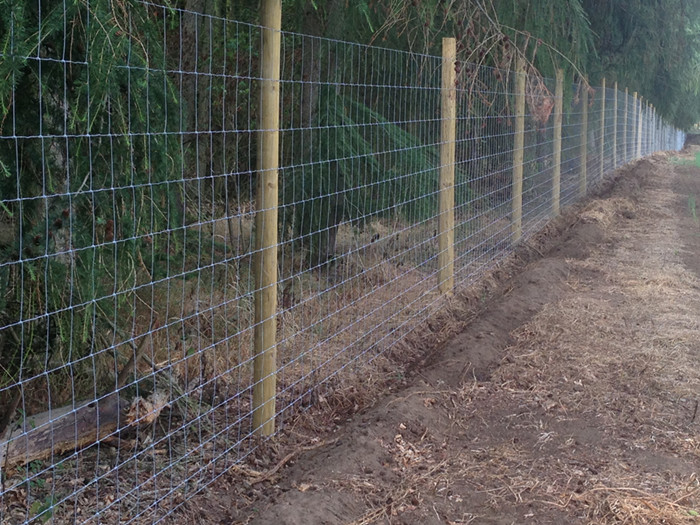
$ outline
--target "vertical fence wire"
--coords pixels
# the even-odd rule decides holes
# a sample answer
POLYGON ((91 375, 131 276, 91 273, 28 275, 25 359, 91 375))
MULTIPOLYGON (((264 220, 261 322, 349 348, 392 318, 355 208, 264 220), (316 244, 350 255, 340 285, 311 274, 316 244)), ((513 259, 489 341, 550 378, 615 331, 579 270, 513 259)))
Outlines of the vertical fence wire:
MULTIPOLYGON (((257 449, 253 420, 255 300, 255 215, 264 210, 254 198, 259 151, 261 27, 228 19, 222 14, 199 13, 130 0, 118 12, 98 2, 50 14, 9 15, 0 67, 7 81, 0 94, 7 111, 0 125, 0 296, 1 412, 15 416, 0 429, 0 520, 4 523, 58 522, 157 523, 257 449)), ((332 395, 349 397, 366 380, 368 363, 388 364, 391 353, 412 352, 405 339, 443 303, 438 288, 438 212, 441 133, 441 57, 281 32, 280 137, 276 419, 281 428, 292 416, 332 395)), ((517 243, 512 230, 515 77, 512 71, 458 62, 454 240, 456 288, 467 286, 513 251, 517 243)), ((617 118, 617 166, 636 159, 639 100, 619 91, 615 115, 612 89, 591 89, 590 104, 583 104, 583 81, 564 89, 560 195, 562 207, 579 200, 583 116, 588 116, 588 187, 614 169, 612 133, 617 118)), ((554 80, 530 74, 526 79, 522 206, 522 238, 532 236, 552 214, 554 80)), ((646 105, 642 114, 642 154, 683 147, 684 134, 663 122, 646 105)))

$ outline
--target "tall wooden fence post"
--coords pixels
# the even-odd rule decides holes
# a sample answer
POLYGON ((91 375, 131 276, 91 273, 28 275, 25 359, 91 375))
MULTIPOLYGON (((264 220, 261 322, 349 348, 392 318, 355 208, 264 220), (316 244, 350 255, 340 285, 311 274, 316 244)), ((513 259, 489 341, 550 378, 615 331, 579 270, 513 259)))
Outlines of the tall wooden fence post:
POLYGON ((602 78, 601 95, 601 101, 600 134, 599 144, 600 152, 600 160, 599 179, 602 180, 605 169, 605 133, 606 99, 606 79, 602 78))
POLYGON ((640 158, 644 156, 645 152, 646 118, 646 102, 642 99, 640 103, 640 129, 638 149, 640 158))
POLYGON ((555 99, 554 113, 553 162, 552 201, 552 211, 554 215, 559 215, 560 211, 561 181, 561 165, 562 143, 563 94, 563 85, 564 73, 563 69, 557 69, 556 74, 555 99))
POLYGON ((653 105, 648 103, 647 112, 647 127, 648 131, 647 138, 647 154, 651 154, 653 151, 653 105))
POLYGON ((639 97, 639 111, 637 119, 637 158, 640 159, 642 158, 642 131, 644 131, 644 97, 639 97))
POLYGON ((649 104, 647 111, 647 126, 648 130, 647 141, 647 154, 651 154, 653 151, 653 137, 654 133, 653 118, 653 105, 649 104))
POLYGON ((648 131, 647 146, 647 153, 649 154, 653 153, 654 128, 654 118, 653 113, 654 109, 652 104, 649 104, 648 109, 648 119, 647 124, 649 132, 648 131))
POLYGON ((516 64, 515 113, 515 126, 513 168, 512 193, 512 240, 514 243, 519 241, 522 236, 522 202, 523 180, 524 158, 524 135, 525 113, 525 90, 526 84, 525 61, 523 57, 519 57, 516 64))
POLYGON ((652 132, 651 125, 651 117, 650 119, 651 111, 651 105, 648 103, 646 103, 645 114, 644 127, 646 131, 645 134, 644 147, 643 149, 645 154, 650 154, 650 140, 652 132))
POLYGON ((631 141, 630 145, 631 151, 631 160, 635 158, 636 153, 637 135, 638 127, 637 129, 638 107, 638 99, 637 92, 633 92, 632 111, 632 118, 631 141))
POLYGON ((614 88, 613 93, 614 93, 613 106, 613 146, 612 150, 613 170, 615 170, 618 166, 617 162, 618 132, 618 84, 617 80, 614 84, 614 88))
POLYGON ((627 164, 629 157, 629 96, 629 92, 627 86, 625 89, 624 117, 623 126, 624 133, 623 138, 623 164, 627 164))
POLYGON ((588 102, 589 98, 588 93, 588 85, 584 79, 582 87, 581 102, 582 107, 581 128, 580 159, 580 179, 579 192, 582 197, 586 195, 587 191, 587 159, 588 141, 587 137, 588 133, 588 102))
POLYGON ((273 434, 275 430, 277 361, 276 356, 277 267, 279 128, 281 21, 281 0, 263 0, 261 18, 262 29, 261 78, 261 112, 258 153, 258 177, 256 202, 254 275, 255 287, 254 305, 255 309, 254 342, 253 427, 256 434, 266 436, 273 434))
POLYGON ((646 144, 645 148, 646 154, 652 153, 653 135, 653 105, 647 102, 646 119, 645 126, 647 130, 646 137, 646 144))
POLYGON ((454 193, 456 136, 456 38, 443 38, 442 44, 443 50, 442 71, 441 108, 440 185, 439 210, 439 223, 438 284, 438 289, 443 294, 451 292, 454 286, 454 226, 455 222, 454 205, 455 198, 454 193))

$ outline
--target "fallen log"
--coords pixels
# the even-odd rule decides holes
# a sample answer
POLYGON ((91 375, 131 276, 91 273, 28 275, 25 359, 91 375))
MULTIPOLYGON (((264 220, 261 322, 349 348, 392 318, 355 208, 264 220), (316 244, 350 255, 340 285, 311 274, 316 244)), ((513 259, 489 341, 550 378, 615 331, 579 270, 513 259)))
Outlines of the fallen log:
POLYGON ((131 425, 146 424, 153 423, 164 407, 168 405, 167 398, 164 394, 155 392, 145 400, 139 396, 129 403, 116 393, 95 401, 85 402, 75 406, 68 406, 29 416, 8 428, 6 436, 0 437, 0 470, 6 472, 11 468, 76 450, 80 450, 113 435, 131 425))

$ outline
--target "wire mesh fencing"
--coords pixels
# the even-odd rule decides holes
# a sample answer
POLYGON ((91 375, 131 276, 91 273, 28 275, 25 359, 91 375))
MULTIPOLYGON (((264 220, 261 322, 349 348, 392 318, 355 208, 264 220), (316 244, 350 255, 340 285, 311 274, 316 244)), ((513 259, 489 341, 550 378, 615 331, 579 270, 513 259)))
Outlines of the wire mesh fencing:
POLYGON ((608 172, 644 154, 683 147, 684 134, 665 123, 637 97, 608 88, 591 88, 581 81, 571 84, 504 69, 450 61, 456 80, 447 89, 455 103, 455 140, 445 140, 445 57, 399 51, 279 31, 278 128, 265 130, 262 99, 265 28, 238 22, 216 13, 199 13, 131 0, 119 4, 58 2, 50 10, 13 8, 0 28, 3 119, 0 123, 0 409, 1 522, 6 523, 54 522, 157 523, 256 449, 262 424, 255 422, 257 387, 274 375, 273 409, 268 419, 280 426, 333 390, 362 381, 369 363, 391 351, 401 353, 406 336, 437 311, 443 300, 439 276, 448 247, 455 288, 471 284, 557 213, 557 208, 577 201, 608 172), (259 285, 260 264, 271 250, 260 248, 264 222, 255 221, 270 208, 258 197, 263 133, 273 131, 278 135, 279 178, 273 287, 259 285), (255 345, 268 318, 259 313, 265 294, 274 298, 274 372, 255 371, 260 353, 255 345), (451 184, 442 184, 445 167, 453 174, 451 184), (441 157, 447 146, 453 146, 453 157, 441 157), (447 188, 455 193, 444 210, 447 188), (557 102, 563 109, 557 126, 557 102), (452 223, 440 222, 449 211, 452 223))

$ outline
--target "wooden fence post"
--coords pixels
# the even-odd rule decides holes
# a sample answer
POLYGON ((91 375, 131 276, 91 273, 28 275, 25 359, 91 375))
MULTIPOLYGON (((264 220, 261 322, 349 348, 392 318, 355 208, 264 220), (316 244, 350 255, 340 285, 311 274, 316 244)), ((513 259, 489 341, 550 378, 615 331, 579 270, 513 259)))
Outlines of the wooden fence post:
POLYGON ((580 184, 579 191, 582 198, 587 194, 587 156, 588 142, 587 138, 588 130, 588 102, 589 98, 588 93, 588 85, 584 79, 581 97, 582 112, 581 125, 580 163, 580 184))
POLYGON ((600 161, 599 178, 601 181, 604 175, 605 161, 605 122, 606 100, 606 80, 605 78, 602 79, 601 94, 601 112, 600 135, 600 161))
POLYGON ((651 113, 651 107, 648 101, 645 105, 645 112, 644 127, 645 131, 644 136, 644 141, 643 152, 648 155, 650 151, 651 125, 650 115, 651 113))
POLYGON ((554 113, 554 133, 553 170, 552 193, 552 211, 555 216, 560 214, 561 177, 562 130, 563 106, 563 85, 564 73, 563 69, 557 69, 556 74, 555 100, 554 113))
POLYGON ((644 97, 639 97, 639 117, 637 117, 637 158, 640 159, 642 158, 642 133, 644 130, 644 97))
POLYGON ((522 201, 524 158, 524 136, 525 114, 525 88, 526 84, 525 61, 523 57, 518 57, 516 64, 516 69, 515 76, 516 80, 515 97, 515 126, 513 168, 512 193, 512 240, 514 244, 522 238, 522 201))
POLYGON ((454 286, 454 226, 455 222, 454 205, 455 198, 454 193, 456 137, 456 38, 443 38, 441 106, 440 185, 439 208, 439 219, 438 288, 441 293, 450 293, 454 286))
POLYGON ((653 153, 653 134, 654 130, 653 121, 653 105, 649 103, 647 107, 647 128, 648 130, 646 144, 647 144, 646 148, 647 154, 653 153))
POLYGON ((277 267, 279 128, 279 90, 281 35, 281 0, 263 0, 261 17, 262 31, 261 76, 261 114, 258 153, 258 175, 255 226, 255 247, 254 266, 255 288, 254 304, 255 308, 254 343, 253 427, 256 434, 266 436, 273 434, 275 430, 277 360, 276 355, 277 267))
POLYGON ((649 133, 647 136, 647 153, 653 153, 654 145, 654 108, 653 104, 649 104, 647 111, 648 123, 649 129, 649 133))
POLYGON ((637 129, 638 115, 638 99, 637 92, 633 92, 633 108, 632 115, 631 146, 631 159, 634 159, 636 155, 637 135, 638 127, 637 129))
POLYGON ((614 170, 618 167, 617 162, 618 133, 618 83, 617 80, 614 84, 613 115, 613 170, 614 170))
POLYGON ((646 132, 646 102, 642 99, 640 102, 640 136, 638 148, 640 158, 644 156, 645 152, 646 132))
POLYGON ((624 154, 623 157, 623 164, 626 164, 628 162, 629 154, 629 121, 628 123, 629 115, 629 92, 627 86, 625 89, 624 118, 623 127, 624 128, 623 147, 624 154))
POLYGON ((648 130, 647 139, 647 154, 653 153, 653 105, 649 104, 647 108, 647 126, 648 130))

